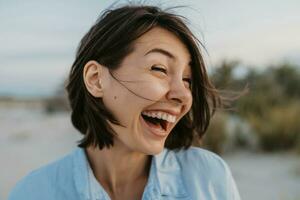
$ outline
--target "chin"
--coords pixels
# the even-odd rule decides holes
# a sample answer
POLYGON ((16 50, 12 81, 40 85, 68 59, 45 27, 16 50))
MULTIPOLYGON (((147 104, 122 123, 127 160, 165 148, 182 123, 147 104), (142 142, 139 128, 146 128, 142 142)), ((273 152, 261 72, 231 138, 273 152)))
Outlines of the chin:
POLYGON ((148 155, 156 155, 160 153, 164 150, 164 142, 156 142, 153 144, 148 144, 146 147, 146 145, 142 147, 142 149, 140 150, 144 151, 142 152, 148 155))

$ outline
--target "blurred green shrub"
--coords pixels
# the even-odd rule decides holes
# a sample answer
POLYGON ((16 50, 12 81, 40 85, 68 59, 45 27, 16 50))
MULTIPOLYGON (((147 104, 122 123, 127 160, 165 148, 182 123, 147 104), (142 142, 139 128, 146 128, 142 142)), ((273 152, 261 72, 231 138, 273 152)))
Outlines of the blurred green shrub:
POLYGON ((202 147, 210 150, 218 154, 222 154, 224 151, 224 146, 227 140, 227 135, 226 131, 227 131, 226 125, 227 117, 225 113, 220 112, 215 114, 211 120, 211 122, 206 133, 201 140, 201 144, 197 144, 202 147))
MULTIPOLYGON (((219 90, 239 91, 247 85, 250 91, 232 104, 232 109, 227 113, 237 115, 248 123, 252 128, 258 137, 261 149, 269 151, 297 149, 300 153, 300 77, 299 66, 287 63, 280 63, 276 65, 270 66, 262 70, 258 67, 248 68, 244 74, 237 74, 235 71, 247 68, 236 61, 223 61, 211 75, 213 82, 219 90)), ((211 140, 210 144, 215 143, 211 140)), ((217 145, 220 142, 216 141, 217 145)))
POLYGON ((260 140, 261 148, 268 151, 282 150, 295 149, 300 148, 299 146, 300 134, 300 116, 299 118, 300 110, 300 105, 297 101, 293 103, 289 103, 285 105, 277 106, 272 107, 272 109, 266 109, 263 115, 258 115, 252 114, 254 115, 249 116, 249 122, 252 126, 256 132, 260 140))

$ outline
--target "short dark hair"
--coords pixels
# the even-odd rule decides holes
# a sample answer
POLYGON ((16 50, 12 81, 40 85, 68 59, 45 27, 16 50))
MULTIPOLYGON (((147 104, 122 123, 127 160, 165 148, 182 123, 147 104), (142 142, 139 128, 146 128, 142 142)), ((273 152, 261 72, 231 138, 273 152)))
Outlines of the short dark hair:
POLYGON ((96 98, 89 93, 85 86, 83 78, 83 69, 85 64, 92 59, 110 69, 114 69, 118 68, 123 59, 133 50, 134 41, 154 27, 161 27, 175 34, 186 46, 191 56, 192 82, 191 90, 192 90, 193 101, 191 109, 176 125, 166 140, 165 147, 169 149, 177 149, 190 147, 195 137, 201 138, 204 134, 209 124, 210 119, 215 109, 221 101, 216 90, 209 80, 201 52, 202 43, 195 36, 186 25, 184 17, 178 15, 154 6, 134 5, 127 5, 116 9, 106 10, 86 34, 82 39, 78 48, 75 59, 70 72, 68 83, 66 87, 72 111, 71 118, 73 125, 84 135, 83 139, 79 141, 78 147, 86 147, 90 145, 98 146, 100 149, 112 146, 115 133, 107 121, 120 125, 116 119, 105 107, 101 98, 96 98))

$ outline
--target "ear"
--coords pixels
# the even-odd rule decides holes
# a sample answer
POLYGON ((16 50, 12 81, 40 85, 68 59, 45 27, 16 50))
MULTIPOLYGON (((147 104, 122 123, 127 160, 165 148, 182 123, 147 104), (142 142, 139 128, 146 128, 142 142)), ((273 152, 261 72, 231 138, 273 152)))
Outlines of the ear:
POLYGON ((103 66, 98 63, 98 62, 91 60, 86 63, 83 70, 83 76, 85 85, 88 91, 92 96, 97 97, 103 97, 103 87, 101 81, 102 83, 103 70, 103 66))

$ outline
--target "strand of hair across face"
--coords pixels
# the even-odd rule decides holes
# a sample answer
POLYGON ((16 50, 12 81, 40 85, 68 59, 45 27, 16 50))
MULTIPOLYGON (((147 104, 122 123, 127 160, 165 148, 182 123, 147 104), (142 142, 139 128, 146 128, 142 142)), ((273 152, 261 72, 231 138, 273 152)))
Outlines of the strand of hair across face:
POLYGON ((170 103, 166 101, 154 100, 144 97, 138 94, 137 94, 133 91, 127 87, 121 82, 137 82, 135 81, 123 81, 118 79, 112 74, 110 70, 109 71, 110 75, 120 84, 124 87, 130 92, 138 97, 139 97, 146 100, 154 102, 168 103, 170 103))

